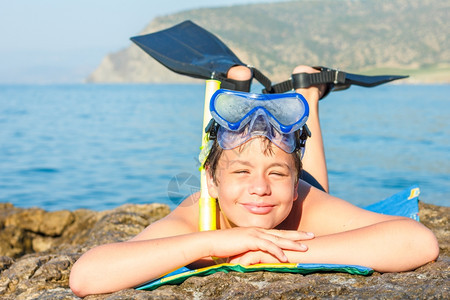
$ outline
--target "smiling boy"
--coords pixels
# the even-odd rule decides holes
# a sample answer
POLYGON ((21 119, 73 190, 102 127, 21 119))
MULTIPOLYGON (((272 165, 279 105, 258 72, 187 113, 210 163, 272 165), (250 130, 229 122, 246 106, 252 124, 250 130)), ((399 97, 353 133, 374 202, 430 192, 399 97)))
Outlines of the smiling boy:
MULTIPOLYGON (((310 113, 307 124, 312 133, 302 161, 300 161, 301 146, 291 144, 300 140, 298 132, 305 129, 301 120, 293 130, 279 136, 283 128, 274 130, 276 122, 270 118, 269 109, 250 116, 251 120, 238 131, 227 129, 227 124, 218 124, 217 137, 206 162, 208 192, 218 201, 217 230, 200 232, 198 226, 198 194, 191 195, 166 217, 150 225, 130 241, 99 246, 85 253, 73 266, 70 278, 70 287, 78 297, 91 294, 112 292, 141 284, 185 265, 197 267, 215 264, 211 257, 225 258, 231 263, 247 264, 285 262, 353 264, 367 266, 381 272, 393 272, 411 270, 437 258, 439 250, 436 238, 426 227, 411 219, 369 212, 328 194, 328 181, 318 114, 318 102, 322 92, 322 87, 314 87, 298 90, 308 101, 310 113), (316 179, 323 190, 313 187, 302 179, 302 162, 304 169, 316 179)), ((316 72, 311 67, 299 66, 294 72, 316 72)), ((245 79, 246 69, 239 67, 236 72, 245 79)), ((232 69, 229 76, 234 77, 232 69)))

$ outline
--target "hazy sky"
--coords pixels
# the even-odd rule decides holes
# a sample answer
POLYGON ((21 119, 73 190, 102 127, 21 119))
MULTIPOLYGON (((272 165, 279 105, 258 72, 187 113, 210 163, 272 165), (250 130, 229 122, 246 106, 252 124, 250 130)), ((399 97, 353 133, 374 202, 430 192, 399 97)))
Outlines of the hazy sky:
POLYGON ((125 48, 130 44, 129 37, 137 34, 155 17, 195 8, 264 2, 276 2, 276 0, 123 0, 0 0, 0 83, 55 83, 80 82, 92 71, 96 68, 106 54, 125 48))

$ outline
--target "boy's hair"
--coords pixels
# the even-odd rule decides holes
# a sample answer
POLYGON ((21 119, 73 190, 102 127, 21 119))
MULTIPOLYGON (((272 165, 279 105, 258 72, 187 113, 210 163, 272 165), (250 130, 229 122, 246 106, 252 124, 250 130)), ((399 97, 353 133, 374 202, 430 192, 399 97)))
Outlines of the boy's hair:
MULTIPOLYGON (((207 167, 215 183, 216 181, 217 183, 216 172, 219 160, 222 155, 224 149, 220 147, 216 139, 215 139, 212 146, 208 156, 207 157, 204 164, 205 168, 207 167)), ((297 174, 296 178, 297 182, 300 177, 302 169, 302 163, 300 157, 300 151, 296 151, 291 154, 293 158, 297 174)), ((273 150, 272 147, 277 147, 266 137, 258 137, 264 139, 264 154, 266 155, 273 154, 273 150)), ((246 145, 247 144, 243 144, 233 150, 241 152, 246 145)))

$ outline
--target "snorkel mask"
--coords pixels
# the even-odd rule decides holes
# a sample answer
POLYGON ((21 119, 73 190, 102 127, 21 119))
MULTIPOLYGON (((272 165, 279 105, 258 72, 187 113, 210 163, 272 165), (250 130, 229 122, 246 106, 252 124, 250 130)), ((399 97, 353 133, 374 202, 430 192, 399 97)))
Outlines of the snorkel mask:
POLYGON ((213 118, 206 129, 210 134, 210 139, 216 139, 222 149, 230 150, 244 143, 255 136, 264 136, 281 149, 288 153, 300 150, 303 152, 306 140, 310 133, 306 125, 309 113, 309 106, 303 96, 297 93, 277 94, 258 94, 219 89, 213 95, 210 102, 210 110, 213 118))

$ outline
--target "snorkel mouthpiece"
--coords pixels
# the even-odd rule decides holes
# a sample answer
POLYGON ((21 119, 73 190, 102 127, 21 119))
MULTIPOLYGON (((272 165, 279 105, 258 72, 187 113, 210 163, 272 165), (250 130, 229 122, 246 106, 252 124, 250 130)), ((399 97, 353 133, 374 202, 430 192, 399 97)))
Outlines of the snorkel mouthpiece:
POLYGON ((307 136, 303 133, 309 113, 309 108, 307 102, 301 95, 296 93, 284 94, 261 94, 247 93, 225 90, 218 90, 211 98, 210 106, 211 114, 213 117, 215 125, 208 126, 210 134, 210 139, 217 138, 218 143, 223 149, 227 150, 235 148, 256 136, 265 136, 278 147, 288 153, 291 153, 298 150, 303 150, 307 136))

